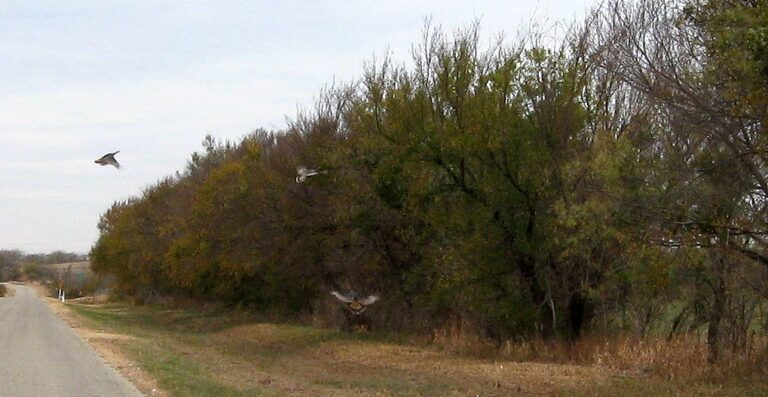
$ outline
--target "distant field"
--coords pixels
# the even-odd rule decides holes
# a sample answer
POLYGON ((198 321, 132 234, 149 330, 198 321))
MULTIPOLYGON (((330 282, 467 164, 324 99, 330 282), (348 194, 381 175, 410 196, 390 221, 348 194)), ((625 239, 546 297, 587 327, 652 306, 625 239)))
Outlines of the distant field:
POLYGON ((61 263, 55 264, 41 265, 42 268, 54 273, 55 282, 65 284, 68 289, 73 288, 77 289, 81 288, 86 280, 93 275, 93 273, 90 268, 90 261, 81 261, 77 262, 61 263), (67 272, 69 272, 68 277, 67 272))
POLYGON ((78 327, 91 328, 100 335, 111 335, 105 343, 112 348, 116 347, 154 378, 159 387, 155 395, 186 396, 477 396, 604 395, 611 396, 680 395, 735 396, 768 394, 765 382, 750 384, 738 380, 726 385, 641 374, 598 365, 586 366, 536 362, 523 362, 475 358, 441 351, 438 347, 393 340, 385 335, 349 333, 246 319, 243 315, 222 311, 203 312, 121 304, 91 305, 68 304, 75 313, 78 327))
POLYGON ((81 261, 77 262, 73 262, 54 264, 45 265, 41 265, 42 267, 54 270, 61 271, 65 271, 71 266, 73 272, 78 271, 90 271, 90 261, 81 261))

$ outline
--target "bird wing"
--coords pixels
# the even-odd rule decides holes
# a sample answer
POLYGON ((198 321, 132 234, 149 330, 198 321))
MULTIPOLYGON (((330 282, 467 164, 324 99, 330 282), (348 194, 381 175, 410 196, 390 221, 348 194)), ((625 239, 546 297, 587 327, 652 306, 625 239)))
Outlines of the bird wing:
POLYGON ((100 159, 103 163, 104 164, 109 164, 119 169, 120 165, 118 161, 116 160, 115 155, 120 152, 118 151, 115 152, 106 154, 100 159))
POLYGON ((327 172, 326 170, 318 169, 310 169, 304 166, 300 166, 298 167, 297 168, 297 173, 301 176, 306 177, 313 176, 324 173, 328 173, 327 172))
POLYGON ((341 294, 336 291, 331 291, 331 294, 336 297, 336 298, 342 302, 347 303, 352 303, 354 300, 354 298, 341 294))
POLYGON ((377 295, 372 295, 368 297, 363 299, 359 299, 358 302, 365 306, 370 305, 376 302, 379 298, 377 295))
POLYGON ((114 156, 121 151, 115 151, 117 152, 108 153, 102 156, 99 160, 106 160, 110 158, 114 159, 114 156))

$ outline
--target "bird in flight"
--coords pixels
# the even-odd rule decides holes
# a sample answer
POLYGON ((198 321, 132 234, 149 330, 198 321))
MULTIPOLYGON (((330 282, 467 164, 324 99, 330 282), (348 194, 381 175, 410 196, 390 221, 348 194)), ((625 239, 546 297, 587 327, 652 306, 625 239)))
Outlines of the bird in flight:
POLYGON ((117 152, 109 153, 94 161, 94 162, 103 166, 108 165, 112 165, 116 168, 120 169, 120 166, 119 162, 115 159, 115 155, 120 152, 119 151, 115 151, 117 152))
POLYGON ((348 295, 342 294, 336 291, 333 291, 330 293, 340 301, 346 304, 347 306, 353 314, 358 315, 365 311, 368 306, 376 302, 380 298, 376 295, 371 295, 366 298, 362 298, 358 297, 356 293, 352 292, 348 295))
POLYGON ((326 170, 316 169, 309 169, 304 166, 300 166, 296 168, 297 173, 296 182, 299 183, 304 183, 308 177, 326 173, 328 172, 326 170))

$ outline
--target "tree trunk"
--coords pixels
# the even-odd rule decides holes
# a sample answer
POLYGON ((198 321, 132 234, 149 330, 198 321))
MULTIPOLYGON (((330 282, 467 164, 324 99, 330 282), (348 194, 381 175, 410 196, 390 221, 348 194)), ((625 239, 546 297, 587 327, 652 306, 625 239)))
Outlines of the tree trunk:
MULTIPOLYGON (((527 285, 533 303, 540 306, 545 303, 548 298, 547 294, 539 282, 536 272, 535 263, 532 257, 526 255, 518 259, 518 265, 523 278, 527 285)), ((550 310, 539 310, 539 328, 542 338, 547 339, 551 339, 555 333, 555 325, 550 310)))
POLYGON ((722 321, 725 314, 726 302, 726 290, 724 270, 725 270, 724 258, 717 258, 714 268, 714 279, 712 284, 713 292, 713 303, 710 309, 708 329, 708 343, 709 353, 708 362, 713 363, 718 361, 720 357, 722 348, 722 321))
POLYGON ((593 303, 590 298, 585 297, 582 293, 577 291, 573 295, 569 300, 567 308, 568 314, 567 320, 568 322, 568 336, 572 341, 581 337, 586 326, 591 320, 594 313, 593 308, 593 303))

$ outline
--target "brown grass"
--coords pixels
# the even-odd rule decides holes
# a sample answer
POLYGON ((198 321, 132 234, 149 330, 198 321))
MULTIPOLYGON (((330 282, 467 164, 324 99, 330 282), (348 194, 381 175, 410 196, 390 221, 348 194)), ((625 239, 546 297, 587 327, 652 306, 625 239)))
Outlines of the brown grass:
POLYGON ((669 341, 662 338, 641 338, 622 336, 610 336, 606 337, 588 336, 572 343, 562 342, 546 342, 539 341, 509 344, 501 348, 500 355, 514 360, 559 362, 601 366, 628 375, 651 375, 668 380, 701 381, 720 383, 750 379, 766 379, 768 371, 765 365, 767 352, 765 340, 755 342, 756 346, 751 353, 727 351, 717 364, 709 364, 707 346, 700 336, 692 334, 679 336, 669 341))
MULTIPOLYGON (((768 394, 768 338, 752 338, 750 352, 726 350, 717 364, 708 363, 708 352, 705 335, 691 334, 678 336, 670 340, 657 337, 642 338, 618 335, 588 335, 576 341, 555 340, 546 342, 542 339, 510 341, 498 346, 481 337, 469 326, 459 323, 453 323, 433 333, 432 343, 453 354, 508 361, 567 364, 603 369, 625 387, 636 387, 639 395, 648 394, 639 390, 656 393, 676 395, 722 393, 727 396, 730 389, 737 396, 742 389, 764 391, 768 394), (625 385, 627 379, 636 380, 636 384, 625 385)), ((588 389, 595 393, 602 394, 604 390, 593 386, 588 389)), ((631 390, 625 390, 631 395, 631 390)))
POLYGON ((87 306, 67 304, 78 313, 77 325, 95 332, 85 337, 93 343, 104 345, 103 336, 108 335, 109 347, 122 355, 120 366, 134 368, 141 366, 144 376, 156 376, 159 380, 148 383, 173 395, 215 395, 364 396, 420 395, 424 396, 595 395, 765 395, 768 391, 764 344, 752 354, 725 356, 721 365, 707 364, 706 346, 700 338, 690 335, 671 340, 589 336, 574 343, 534 341, 508 342, 499 347, 480 337, 468 327, 458 324, 436 331, 429 339, 393 337, 366 333, 348 333, 302 326, 266 322, 240 312, 210 311, 116 304, 87 306), (191 372, 199 373, 201 385, 189 385, 191 372), (134 362, 132 366, 125 363, 125 357, 134 362))
POLYGON ((492 396, 552 394, 560 390, 577 387, 583 382, 604 382, 611 373, 597 368, 587 368, 583 366, 540 363, 525 363, 480 359, 449 354, 431 348, 366 339, 360 340, 322 331, 318 334, 305 329, 273 324, 248 324, 227 329, 212 335, 204 355, 216 363, 211 369, 216 376, 233 385, 246 385, 255 374, 260 374, 260 382, 270 384, 282 393, 290 395, 325 395, 332 396, 355 395, 481 395, 492 396), (303 390, 305 393, 290 393, 290 390, 303 390))
MULTIPOLYGON (((124 347, 125 355, 132 357, 140 367, 159 376, 158 387, 172 395, 209 395, 204 393, 195 394, 195 390, 222 390, 225 395, 353 396, 468 396, 551 395, 592 384, 608 383, 612 373, 605 368, 565 364, 517 362, 454 354, 434 344, 393 342, 389 337, 362 333, 347 333, 303 326, 263 322, 256 319, 244 319, 229 312, 206 313, 146 306, 66 304, 80 316, 78 326, 99 330, 100 334, 116 335, 125 334, 127 338, 110 338, 115 345, 124 347), (200 386, 188 385, 192 372, 204 374, 199 380, 207 384, 200 386)), ((98 339, 91 336, 87 338, 93 343, 98 339)))

